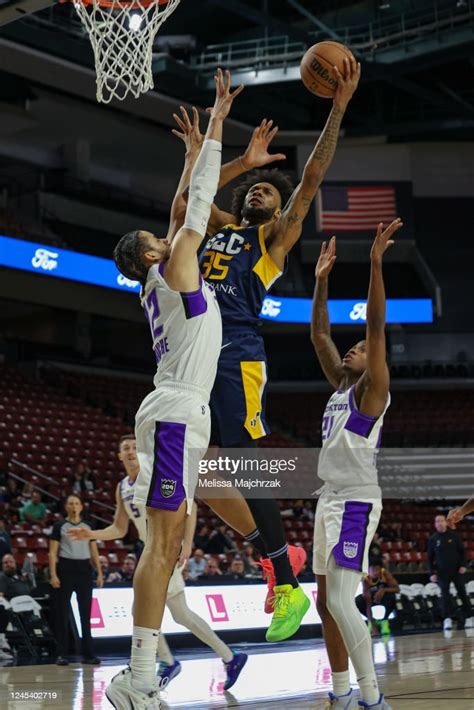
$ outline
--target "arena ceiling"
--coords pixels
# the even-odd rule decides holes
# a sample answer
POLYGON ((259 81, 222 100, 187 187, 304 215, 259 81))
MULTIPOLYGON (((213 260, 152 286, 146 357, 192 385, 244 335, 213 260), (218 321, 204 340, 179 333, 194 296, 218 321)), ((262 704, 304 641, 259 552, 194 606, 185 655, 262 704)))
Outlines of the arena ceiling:
MULTIPOLYGON (((369 2, 288 0, 182 0, 181 4, 159 33, 154 58, 155 88, 162 94, 205 107, 212 97, 210 86, 211 68, 221 57, 223 66, 229 63, 237 78, 243 77, 247 85, 245 93, 232 111, 235 120, 252 125, 259 116, 270 116, 285 130, 305 131, 320 128, 327 103, 308 94, 298 79, 298 59, 306 47, 323 38, 338 39, 352 46, 363 64, 363 80, 345 122, 347 135, 386 135, 389 140, 471 140, 474 126, 474 5, 464 0, 416 0, 373 0, 369 2)), ((5 70, 0 76, 0 101, 12 104, 34 100, 36 86, 52 87, 63 93, 77 92, 77 80, 57 82, 47 58, 59 58, 68 67, 93 68, 92 52, 70 3, 49 5, 50 0, 0 0, 0 67, 5 70), (2 61, 13 48, 18 53, 29 53, 28 63, 35 62, 35 72, 18 69, 20 62, 2 61), (44 59, 44 72, 38 69, 44 59)), ((133 114, 140 115, 140 101, 134 101, 133 114)), ((86 100, 93 101, 94 91, 83 93, 86 100)))

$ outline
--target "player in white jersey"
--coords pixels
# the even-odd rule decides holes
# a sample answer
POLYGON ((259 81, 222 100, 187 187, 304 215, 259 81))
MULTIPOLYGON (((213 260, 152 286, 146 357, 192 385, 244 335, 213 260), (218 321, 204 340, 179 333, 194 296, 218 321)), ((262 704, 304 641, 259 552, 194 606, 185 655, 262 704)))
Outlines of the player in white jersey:
POLYGON ((187 514, 191 512, 197 480, 197 465, 192 465, 191 452, 204 454, 209 443, 210 419, 208 403, 215 376, 221 344, 220 312, 212 290, 203 282, 198 268, 197 251, 205 235, 211 207, 218 185, 221 163, 222 124, 242 87, 230 93, 230 73, 218 70, 216 77, 216 97, 202 149, 192 172, 185 222, 171 242, 141 230, 124 235, 115 248, 114 259, 119 271, 128 278, 138 280, 142 285, 141 299, 150 324, 157 363, 155 389, 142 403, 136 417, 137 448, 140 465, 134 501, 147 507, 147 538, 134 578, 134 622, 130 667, 116 676, 106 690, 107 699, 119 710, 132 707, 152 710, 160 708, 159 692, 155 674, 155 659, 169 580, 180 552, 187 514))
MULTIPOLYGON (((175 622, 182 625, 186 628, 204 643, 212 648, 224 661, 227 678, 223 688, 228 691, 236 682, 247 660, 247 655, 243 653, 234 653, 217 635, 211 628, 208 623, 188 607, 185 595, 185 587, 182 571, 191 553, 196 523, 196 505, 194 502, 192 514, 187 517, 180 556, 171 576, 167 592, 166 603, 175 622)), ((116 507, 113 524, 103 529, 94 530, 84 527, 78 527, 70 530, 68 534, 72 539, 91 540, 113 540, 123 538, 127 533, 130 521, 135 525, 140 540, 145 543, 147 534, 146 511, 144 506, 134 502, 135 486, 139 471, 139 463, 137 455, 136 439, 134 434, 127 434, 120 437, 118 456, 125 469, 126 475, 116 486, 116 507)), ((160 634, 158 642, 158 655, 160 662, 158 673, 162 684, 165 679, 169 682, 181 672, 181 664, 173 657, 164 635, 160 634)))
POLYGON ((318 589, 317 606, 323 625, 323 631, 332 672, 333 692, 329 694, 329 707, 347 710, 359 707, 390 710, 379 690, 374 668, 370 635, 355 605, 356 591, 363 575, 368 572, 368 550, 379 521, 382 507, 375 458, 379 446, 384 414, 390 403, 389 386, 389 372, 386 360, 385 327, 386 300, 382 269, 383 254, 393 243, 392 236, 403 225, 398 218, 385 231, 380 223, 371 251, 371 271, 367 307, 366 339, 353 346, 342 360, 331 336, 327 304, 329 275, 336 259, 336 239, 332 237, 328 247, 323 243, 316 269, 316 280, 311 328, 311 338, 324 373, 336 392, 331 396, 325 409, 322 426, 322 446, 318 466, 318 476, 325 482, 320 492, 315 521, 313 569, 317 577, 318 589), (349 656, 356 672, 361 696, 360 700, 350 686, 348 664, 349 656))

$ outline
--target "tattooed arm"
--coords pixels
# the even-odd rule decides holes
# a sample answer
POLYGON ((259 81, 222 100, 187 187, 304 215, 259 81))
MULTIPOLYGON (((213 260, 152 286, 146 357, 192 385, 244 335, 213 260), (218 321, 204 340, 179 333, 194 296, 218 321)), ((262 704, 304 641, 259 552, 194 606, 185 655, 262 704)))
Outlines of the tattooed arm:
POLYGON ((322 369, 327 379, 335 389, 339 388, 344 377, 343 364, 339 353, 331 337, 331 330, 327 305, 328 295, 328 278, 336 259, 336 238, 332 237, 328 246, 323 242, 319 259, 315 270, 316 282, 313 300, 311 326, 311 340, 322 369))
POLYGON ((333 159, 338 139, 341 122, 348 104, 357 87, 360 77, 360 65, 352 58, 344 60, 344 77, 335 66, 334 70, 338 79, 338 86, 334 99, 333 107, 322 133, 305 166, 302 178, 284 209, 280 217, 275 223, 271 233, 272 243, 268 250, 274 261, 282 269, 286 257, 301 235, 302 223, 308 212, 318 189, 333 159))

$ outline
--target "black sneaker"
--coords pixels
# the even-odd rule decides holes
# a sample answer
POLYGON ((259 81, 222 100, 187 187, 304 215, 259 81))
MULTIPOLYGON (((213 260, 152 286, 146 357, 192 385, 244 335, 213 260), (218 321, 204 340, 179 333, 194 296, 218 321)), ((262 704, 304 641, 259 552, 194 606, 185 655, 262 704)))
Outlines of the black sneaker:
POLYGON ((99 665, 101 664, 101 660, 99 658, 95 657, 84 657, 82 658, 82 662, 83 664, 94 665, 99 665))
POLYGON ((58 656, 56 661, 56 665, 61 666, 67 666, 69 665, 69 661, 65 658, 61 656, 58 656))

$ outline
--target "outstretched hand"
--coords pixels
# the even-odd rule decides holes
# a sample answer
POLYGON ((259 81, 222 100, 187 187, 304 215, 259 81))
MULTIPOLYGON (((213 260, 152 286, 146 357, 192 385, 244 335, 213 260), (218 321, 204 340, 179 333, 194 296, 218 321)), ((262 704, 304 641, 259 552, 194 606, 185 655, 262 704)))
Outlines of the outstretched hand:
POLYGON ((80 527, 68 529, 67 533, 68 537, 74 540, 88 540, 92 538, 91 532, 89 529, 83 526, 78 526, 80 527))
POLYGON ((273 124, 272 120, 263 119, 260 125, 255 128, 248 146, 243 156, 242 161, 245 168, 250 169, 261 167, 276 161, 285 160, 287 156, 282 153, 270 154, 268 151, 269 146, 279 129, 278 126, 272 128, 273 124))
POLYGON ((397 218, 384 230, 383 222, 378 224, 376 236, 371 249, 370 256, 372 261, 381 262, 383 255, 388 248, 394 244, 392 237, 403 225, 401 219, 397 218))
POLYGON ((231 83, 231 75, 229 70, 225 70, 225 74, 219 67, 214 78, 216 86, 216 96, 214 105, 210 110, 211 118, 223 120, 228 116, 234 100, 244 89, 243 85, 238 86, 233 92, 230 91, 231 83))
POLYGON ((317 279, 327 278, 331 271, 336 260, 336 238, 334 235, 329 242, 329 247, 325 241, 322 243, 320 255, 315 270, 315 275, 317 279))
POLYGON ((334 104, 339 108, 346 109, 347 105, 357 88, 361 74, 361 66, 351 54, 350 59, 346 58, 343 59, 344 69, 342 74, 337 66, 333 67, 338 83, 334 99, 334 104))
POLYGON ((184 106, 180 106, 181 116, 176 113, 172 114, 180 130, 172 129, 172 133, 183 141, 185 145, 187 154, 196 152, 199 153, 201 149, 203 141, 203 135, 201 134, 199 122, 199 114, 195 106, 192 107, 193 121, 191 122, 189 115, 184 106))
POLYGON ((447 524, 451 529, 455 529, 457 523, 461 522, 464 516, 463 515, 461 509, 458 507, 449 511, 447 518, 447 524))

